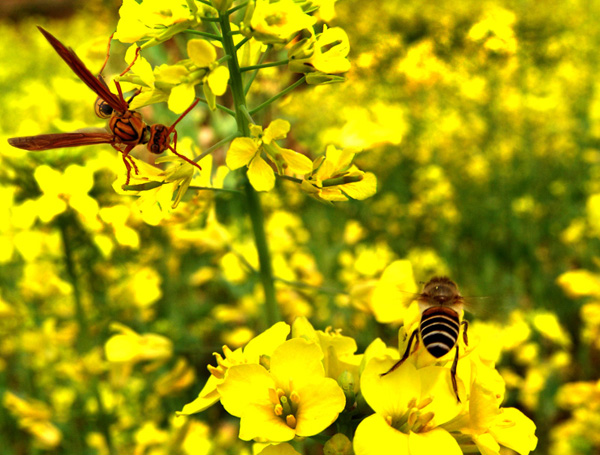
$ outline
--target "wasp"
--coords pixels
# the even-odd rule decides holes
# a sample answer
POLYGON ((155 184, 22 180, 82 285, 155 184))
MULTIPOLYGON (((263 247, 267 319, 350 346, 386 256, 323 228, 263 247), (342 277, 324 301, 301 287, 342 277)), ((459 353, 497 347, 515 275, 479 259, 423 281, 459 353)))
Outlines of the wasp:
POLYGON ((411 334, 405 351, 401 359, 389 370, 381 375, 387 375, 399 367, 410 356, 412 344, 416 340, 415 348, 420 340, 429 353, 436 358, 441 358, 455 348, 455 356, 450 370, 453 390, 459 403, 460 401, 456 378, 456 374, 459 355, 459 349, 458 342, 461 325, 464 326, 463 335, 463 342, 468 346, 468 338, 467 334, 468 322, 462 318, 464 311, 464 301, 455 282, 447 277, 434 277, 425 284, 417 299, 421 313, 419 326, 411 334))
MULTIPOLYGON (((120 84, 115 80, 118 95, 111 92, 101 75, 101 70, 99 77, 94 76, 72 49, 65 46, 49 32, 38 26, 38 28, 54 49, 73 71, 98 97, 95 104, 95 112, 101 118, 108 118, 108 130, 90 131, 85 130, 68 133, 45 134, 32 136, 9 138, 8 143, 15 147, 30 151, 40 151, 58 148, 97 144, 109 144, 122 154, 127 173, 126 185, 129 184, 132 168, 138 174, 135 164, 129 154, 134 147, 144 143, 152 154, 160 154, 168 149, 174 154, 201 170, 200 166, 194 161, 176 152, 177 134, 175 127, 196 105, 200 99, 195 100, 190 106, 170 127, 160 124, 148 125, 144 122, 140 113, 129 109, 129 104, 138 91, 128 100, 125 100, 120 84), (171 145, 171 135, 173 135, 173 145, 171 145)), ((122 74, 128 71, 131 65, 122 74)))

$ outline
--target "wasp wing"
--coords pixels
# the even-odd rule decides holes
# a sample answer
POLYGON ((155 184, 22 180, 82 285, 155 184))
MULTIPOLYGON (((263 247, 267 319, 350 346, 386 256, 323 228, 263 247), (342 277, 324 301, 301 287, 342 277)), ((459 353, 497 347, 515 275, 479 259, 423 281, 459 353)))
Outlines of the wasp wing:
POLYGON ((57 38, 41 27, 37 27, 59 55, 82 81, 93 91, 116 111, 122 113, 128 111, 128 104, 118 96, 112 93, 104 81, 101 82, 96 76, 94 76, 72 49, 65 47, 57 38))
POLYGON ((34 136, 17 137, 8 139, 9 144, 18 148, 30 151, 40 151, 59 148, 98 144, 111 143, 115 140, 112 134, 103 131, 101 132, 76 132, 68 133, 46 134, 34 136))

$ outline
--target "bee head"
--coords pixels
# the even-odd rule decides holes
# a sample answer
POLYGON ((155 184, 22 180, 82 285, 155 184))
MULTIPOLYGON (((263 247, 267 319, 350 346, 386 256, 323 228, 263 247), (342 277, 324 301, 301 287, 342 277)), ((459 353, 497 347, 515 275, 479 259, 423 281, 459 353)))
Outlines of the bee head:
POLYGON ((419 302, 423 308, 428 308, 434 306, 450 306, 454 307, 458 305, 462 305, 462 298, 460 294, 456 283, 447 277, 434 277, 424 285, 422 293, 420 295, 419 302))

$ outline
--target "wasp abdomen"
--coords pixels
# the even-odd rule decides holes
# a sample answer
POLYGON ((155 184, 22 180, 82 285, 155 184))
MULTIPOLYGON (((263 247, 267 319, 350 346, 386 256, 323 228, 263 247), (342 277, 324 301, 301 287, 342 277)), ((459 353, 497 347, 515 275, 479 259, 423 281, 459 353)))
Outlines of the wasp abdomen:
POLYGON ((437 358, 439 358, 448 353, 456 344, 458 338, 460 327, 460 320, 457 312, 447 307, 437 306, 428 308, 422 313, 420 327, 420 333, 423 343, 430 354, 437 358))

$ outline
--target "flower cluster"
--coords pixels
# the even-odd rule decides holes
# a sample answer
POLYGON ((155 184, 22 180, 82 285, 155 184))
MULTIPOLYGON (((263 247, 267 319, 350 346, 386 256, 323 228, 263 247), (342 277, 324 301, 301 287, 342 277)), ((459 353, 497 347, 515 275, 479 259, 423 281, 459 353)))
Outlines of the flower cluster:
POLYGON ((304 318, 297 318, 291 329, 292 339, 285 339, 291 328, 285 323, 277 324, 250 342, 246 348, 233 351, 224 346, 225 358, 216 353, 218 367, 209 366, 211 377, 197 399, 183 408, 181 414, 187 415, 204 410, 218 400, 229 413, 240 418, 239 438, 275 444, 322 433, 332 436, 343 432, 352 441, 356 455, 399 453, 426 455, 439 451, 455 454, 470 453, 476 450, 488 454, 499 454, 502 447, 507 447, 522 455, 530 453, 537 444, 534 423, 517 409, 500 407, 504 397, 504 382, 492 364, 479 356, 477 347, 461 346, 457 373, 460 401, 452 390, 450 367, 453 359, 446 356, 436 360, 422 348, 389 374, 383 375, 397 362, 398 352, 390 349, 379 339, 373 341, 364 354, 356 354, 356 344, 353 339, 332 331, 318 331, 304 318))

